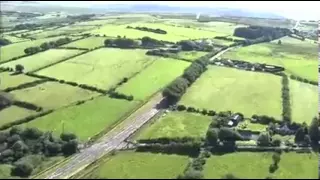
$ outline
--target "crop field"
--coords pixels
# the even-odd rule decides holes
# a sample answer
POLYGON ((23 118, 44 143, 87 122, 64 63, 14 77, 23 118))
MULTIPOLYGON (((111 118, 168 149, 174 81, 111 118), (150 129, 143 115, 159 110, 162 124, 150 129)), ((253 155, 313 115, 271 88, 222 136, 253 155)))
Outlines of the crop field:
POLYGON ((318 86, 316 86, 304 83, 294 80, 290 80, 289 83, 290 93, 290 97, 292 109, 292 118, 294 121, 302 123, 305 122, 308 124, 311 122, 312 118, 316 117, 318 113, 318 86))
POLYGON ((77 101, 89 99, 93 97, 100 95, 94 92, 82 89, 78 87, 62 84, 55 82, 45 82, 47 83, 40 84, 36 86, 24 89, 12 91, 10 92, 15 98, 19 100, 24 101, 38 105, 47 109, 54 109, 71 104, 77 101))
POLYGON ((29 47, 38 46, 45 42, 53 41, 64 37, 63 36, 57 37, 42 39, 32 41, 28 41, 24 42, 16 43, 1 47, 0 50, 0 63, 4 62, 12 58, 20 56, 25 55, 24 50, 25 49, 29 47))
POLYGON ((188 157, 175 155, 154 154, 150 153, 142 153, 132 152, 122 152, 112 157, 102 164, 89 175, 88 174, 87 178, 118 179, 147 179, 151 178, 156 179, 172 179, 176 178, 179 174, 183 172, 188 163, 188 157))
POLYGON ((5 89, 9 87, 13 87, 17 86, 21 84, 32 82, 40 79, 36 78, 21 74, 17 75, 12 75, 12 73, 10 72, 3 72, 1 73, 0 74, 0 80, 1 78, 0 86, 0 90, 5 89))
POLYGON ((206 54, 207 54, 207 52, 195 51, 182 51, 177 54, 178 55, 178 59, 179 58, 190 60, 195 60, 206 54))
POLYGON ((103 96, 97 98, 93 100, 77 106, 72 106, 62 109, 56 111, 50 114, 36 119, 26 124, 21 125, 27 127, 36 127, 42 130, 47 131, 52 131, 55 135, 59 136, 63 131, 77 134, 80 141, 87 141, 91 137, 95 135, 105 129, 112 127, 114 123, 116 123, 124 116, 132 111, 140 102, 135 101, 131 101, 131 102, 123 100, 111 99, 107 97, 103 96))
POLYGON ((90 37, 88 38, 79 40, 62 46, 63 47, 70 47, 83 48, 87 48, 89 49, 98 47, 103 46, 104 46, 104 40, 107 38, 105 37, 90 37))
POLYGON ((165 137, 169 138, 178 137, 187 137, 204 138, 207 131, 209 125, 212 121, 211 117, 197 114, 186 113, 182 112, 171 112, 163 117, 162 117, 148 127, 144 128, 139 134, 136 139, 146 139, 161 138, 165 137))
POLYGON ((183 104, 187 106, 192 106, 198 108, 205 108, 209 110, 224 111, 242 112, 245 116, 250 117, 254 114, 272 116, 280 119, 282 110, 281 99, 281 80, 279 76, 271 75, 262 73, 242 71, 240 70, 222 67, 210 66, 206 72, 202 74, 200 78, 189 88, 179 104, 183 104))
POLYGON ((311 80, 317 81, 318 77, 317 67, 318 61, 318 55, 317 53, 318 49, 317 45, 306 41, 302 41, 292 38, 288 37, 280 38, 281 42, 281 46, 277 40, 270 43, 265 43, 244 47, 240 48, 230 51, 223 55, 223 57, 233 59, 241 60, 250 62, 271 64, 285 67, 287 71, 291 74, 297 75, 311 80))
POLYGON ((80 53, 84 51, 79 50, 59 49, 51 49, 46 51, 38 53, 34 55, 18 59, 18 60, 8 62, 0 65, 0 67, 8 67, 15 68, 16 65, 20 64, 24 66, 24 72, 27 72, 34 71, 40 68, 47 66, 65 59, 72 56, 80 53))
POLYGON ((190 63, 183 61, 176 60, 168 58, 160 58, 156 60, 149 66, 133 78, 123 85, 118 88, 117 91, 125 94, 129 94, 133 95, 135 99, 142 100, 142 101, 149 97, 158 91, 163 88, 177 77, 181 75, 185 68, 189 66, 190 63))
POLYGON ((16 120, 24 118, 30 115, 37 114, 35 113, 37 112, 26 109, 15 106, 11 106, 9 107, 4 109, 0 111, 0 115, 1 119, 0 122, 0 126, 4 125, 4 124, 12 122, 16 120))
POLYGON ((104 49, 99 49, 58 64, 54 66, 38 71, 37 74, 54 77, 60 79, 94 86, 105 89, 108 89, 116 84, 126 77, 129 77, 135 73, 140 71, 152 61, 155 57, 146 56, 145 54, 146 50, 125 50, 114 48, 102 48, 104 49))

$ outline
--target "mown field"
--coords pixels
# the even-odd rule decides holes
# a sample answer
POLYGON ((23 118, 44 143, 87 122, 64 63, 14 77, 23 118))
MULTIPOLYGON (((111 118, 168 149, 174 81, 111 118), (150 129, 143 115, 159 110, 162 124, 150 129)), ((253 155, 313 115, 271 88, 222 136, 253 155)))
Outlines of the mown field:
POLYGON ((36 127, 44 131, 53 131, 54 135, 59 136, 63 131, 72 133, 76 134, 80 141, 87 141, 91 137, 105 129, 112 127, 112 125, 120 120, 124 116, 135 108, 140 102, 134 101, 128 101, 108 98, 108 97, 103 96, 97 98, 93 100, 77 106, 72 106, 58 110, 46 116, 41 117, 34 120, 26 124, 23 124, 22 127, 36 127))
POLYGON ((117 91, 125 94, 129 94, 133 95, 135 99, 140 100, 144 100, 163 88, 177 77, 181 75, 185 68, 189 66, 190 63, 182 61, 172 59, 168 58, 160 58, 156 60, 149 66, 137 75, 131 79, 126 83, 118 88, 117 91))
POLYGON ((140 71, 155 59, 155 57, 147 56, 145 54, 146 50, 125 50, 114 48, 102 48, 71 59, 63 62, 51 67, 38 71, 37 74, 54 77, 60 79, 95 86, 104 89, 109 89, 110 87, 115 85, 123 79, 123 78, 128 77, 140 71))
POLYGON ((79 50, 59 49, 51 49, 46 51, 38 53, 34 55, 18 59, 18 60, 8 62, 8 63, 1 64, 0 67, 10 67, 14 69, 16 65, 20 64, 24 66, 24 72, 27 72, 34 71, 40 68, 47 66, 65 59, 72 56, 80 53, 84 51, 79 50))
POLYGON ((175 155, 154 154, 150 153, 142 153, 132 152, 123 152, 119 153, 100 165, 98 168, 93 170, 90 174, 86 176, 87 178, 118 179, 145 179, 149 178, 156 179, 175 179, 179 174, 183 172, 188 163, 188 157, 175 155))
POLYGON ((273 41, 270 43, 264 43, 240 48, 230 51, 223 55, 223 57, 233 59, 241 60, 250 62, 271 64, 285 67, 288 73, 292 74, 312 80, 317 81, 318 77, 317 67, 318 61, 318 49, 317 45, 306 41, 302 41, 292 38, 288 37, 280 38, 281 42, 281 45, 278 44, 278 40, 273 41))
POLYGON ((32 103, 44 108, 49 109, 54 109, 74 103, 82 100, 86 100, 99 95, 98 93, 82 89, 78 87, 62 84, 55 82, 45 82, 47 83, 40 84, 36 86, 19 90, 9 92, 17 99, 21 101, 32 103))
POLYGON ((202 74, 200 78, 190 87, 184 95, 179 103, 188 106, 199 108, 205 108, 209 110, 222 111, 242 112, 245 116, 250 117, 254 114, 272 116, 280 119, 282 110, 281 101, 281 78, 278 76, 254 72, 250 72, 229 68, 213 66, 210 66, 206 72, 202 74))
POLYGON ((10 106, 0 111, 0 115, 1 119, 0 122, 0 126, 1 126, 8 123, 12 122, 16 120, 24 118, 30 115, 36 114, 37 112, 15 106, 10 106))
POLYGON ((171 112, 166 115, 158 119, 148 127, 144 128, 136 137, 136 139, 146 139, 161 138, 165 137, 169 138, 180 137, 187 137, 204 138, 207 131, 209 125, 212 121, 211 117, 202 115, 189 113, 179 112, 171 112))
POLYGON ((1 79, 0 86, 0 90, 7 89, 5 88, 11 87, 15 87, 21 84, 32 82, 40 79, 32 77, 23 74, 15 75, 11 72, 1 72, 0 75, 0 81, 1 79))
POLYGON ((292 117, 293 121, 299 122, 301 123, 305 122, 308 124, 311 122, 312 118, 316 117, 318 113, 318 94, 319 94, 318 90, 318 86, 316 86, 304 83, 294 80, 290 80, 289 82, 290 94, 290 98, 292 110, 292 117))
POLYGON ((104 40, 108 38, 105 37, 88 37, 90 38, 83 39, 76 41, 73 42, 62 46, 63 47, 69 47, 84 48, 88 48, 88 49, 104 46, 104 40))

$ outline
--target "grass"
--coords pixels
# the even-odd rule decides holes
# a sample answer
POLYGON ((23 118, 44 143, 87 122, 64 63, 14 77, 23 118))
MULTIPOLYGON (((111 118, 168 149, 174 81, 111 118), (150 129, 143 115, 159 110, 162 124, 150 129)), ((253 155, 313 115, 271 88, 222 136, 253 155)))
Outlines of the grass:
POLYGON ((62 109, 56 111, 50 114, 36 119, 24 125, 24 126, 29 127, 36 127, 44 131, 52 130, 55 135, 59 136, 63 132, 69 132, 77 134, 78 138, 82 141, 87 141, 91 137, 95 135, 105 129, 112 126, 115 123, 120 120, 122 116, 129 112, 137 106, 139 102, 134 101, 130 102, 123 100, 111 99, 107 97, 103 96, 98 98, 80 105, 76 106, 72 106, 62 109))
POLYGON ((0 86, 0 90, 3 89, 5 89, 9 87, 13 87, 17 86, 21 84, 32 82, 40 79, 32 77, 22 74, 16 75, 12 75, 11 76, 12 72, 3 72, 1 73, 0 74, 0 80, 1 78, 0 86))
POLYGON ((88 85, 94 86, 105 89, 108 89, 116 84, 126 77, 129 77, 135 73, 140 71, 157 57, 145 56, 145 50, 125 50, 114 48, 102 48, 71 59, 67 61, 63 62, 51 67, 38 71, 37 74, 54 77, 58 79, 62 79, 88 85))
POLYGON ((112 157, 109 160, 102 164, 89 175, 88 178, 97 178, 106 179, 104 178, 113 179, 145 179, 149 178, 156 179, 172 179, 176 178, 179 174, 183 172, 185 168, 188 163, 188 157, 181 156, 175 155, 169 155, 146 153, 126 152, 122 152, 112 157))
POLYGON ((191 106, 199 108, 205 108, 209 110, 221 111, 225 111, 229 110, 235 112, 242 112, 246 117, 250 117, 254 114, 272 116, 279 119, 281 118, 282 109, 281 102, 281 77, 273 75, 262 73, 244 71, 230 68, 213 66, 209 66, 208 70, 189 88, 179 104, 183 104, 187 106, 191 106))
POLYGON ((317 68, 318 62, 318 49, 317 45, 306 41, 301 41, 293 38, 285 37, 281 38, 282 44, 280 45, 277 44, 277 40, 270 43, 264 43, 245 47, 232 50, 226 53, 223 57, 232 59, 236 59, 250 62, 259 63, 264 63, 268 64, 281 66, 285 67, 287 71, 291 74, 297 75, 311 80, 318 81, 318 72, 317 68))
POLYGON ((207 131, 208 127, 212 120, 211 117, 197 114, 186 113, 182 112, 170 112, 170 113, 156 120, 151 126, 146 128, 139 132, 136 139, 149 139, 165 137, 170 137, 168 138, 177 137, 187 137, 204 138, 207 131))
POLYGON ((12 166, 8 164, 0 164, 0 178, 3 179, 8 179, 12 178, 11 173, 11 168, 12 166))
POLYGON ((98 47, 103 46, 104 46, 104 40, 108 38, 105 37, 88 37, 90 38, 83 39, 76 41, 73 42, 62 46, 63 47, 70 47, 83 48, 87 48, 89 49, 98 47))
POLYGON ((299 122, 301 123, 305 122, 308 124, 311 122, 312 118, 317 116, 318 112, 318 87, 316 86, 304 83, 294 80, 290 80, 289 83, 290 93, 290 97, 292 112, 292 117, 293 121, 299 122))
POLYGON ((3 35, 3 38, 8 40, 12 43, 16 43, 24 41, 31 41, 28 39, 26 39, 13 36, 7 35, 3 35))
POLYGON ((207 52, 195 51, 182 51, 177 54, 178 56, 178 58, 184 58, 182 59, 193 60, 191 61, 198 59, 196 58, 200 58, 200 57, 205 55, 206 53, 207 55, 207 52))
POLYGON ((243 130, 259 131, 265 131, 267 127, 268 126, 257 123, 252 123, 248 120, 244 120, 246 121, 241 122, 237 125, 236 129, 243 130))
POLYGON ((0 111, 0 118, 1 116, 0 126, 1 126, 8 123, 12 122, 16 120, 24 118, 30 115, 37 114, 35 113, 37 112, 26 109, 15 106, 11 106, 9 107, 4 109, 0 111))
POLYGON ((0 63, 4 62, 12 58, 20 56, 25 55, 24 50, 25 49, 29 47, 38 46, 45 42, 54 41, 60 38, 62 38, 65 36, 58 36, 60 37, 55 37, 51 38, 41 39, 32 41, 28 41, 17 43, 16 43, 1 47, 0 50, 0 63))
POLYGON ((52 49, 47 51, 46 51, 30 56, 26 57, 0 65, 0 67, 8 67, 15 68, 16 64, 20 64, 24 66, 24 72, 27 72, 34 71, 45 66, 55 63, 72 56, 80 53, 84 51, 79 50, 75 50, 57 49, 52 49))
POLYGON ((190 65, 190 63, 176 60, 168 58, 159 58, 144 70, 137 75, 126 83, 118 88, 117 91, 125 94, 129 94, 133 95, 135 99, 144 100, 163 88, 173 80, 177 77, 182 74, 183 70, 190 65))
POLYGON ((24 89, 12 91, 11 93, 17 100, 24 101, 38 105, 47 109, 54 109, 74 103, 81 100, 86 100, 99 95, 99 94, 94 92, 82 89, 78 87, 62 84, 55 82, 45 82, 47 83, 40 84, 36 86, 24 89))

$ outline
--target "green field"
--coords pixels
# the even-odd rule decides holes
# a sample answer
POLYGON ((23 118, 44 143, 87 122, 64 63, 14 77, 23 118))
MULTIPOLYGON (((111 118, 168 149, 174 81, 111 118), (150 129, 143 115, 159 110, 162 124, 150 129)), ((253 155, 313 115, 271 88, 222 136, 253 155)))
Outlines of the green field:
MULTIPOLYGON (((11 170, 12 166, 7 164, 0 164, 0 178, 3 179, 8 179, 13 178, 11 175, 11 170)), ((13 177, 16 178, 18 177, 13 177)))
POLYGON ((182 74, 184 69, 190 65, 190 63, 176 60, 168 58, 159 58, 148 67, 126 83, 118 88, 117 91, 121 92, 125 94, 129 94, 133 95, 135 99, 144 100, 163 88, 177 77, 182 74))
POLYGON ((178 59, 179 58, 190 60, 196 60, 198 58, 207 54, 207 52, 195 51, 182 51, 177 54, 178 55, 178 59))
POLYGON ((28 39, 21 38, 17 37, 8 35, 6 35, 1 36, 5 39, 9 40, 11 43, 16 43, 24 41, 31 41, 28 39))
POLYGON ((82 100, 86 100, 99 95, 98 93, 82 89, 78 87, 62 84, 55 82, 45 82, 47 83, 40 84, 36 86, 24 89, 12 91, 11 93, 17 100, 24 101, 35 104, 41 107, 48 109, 53 109, 68 105, 76 102, 82 100))
POLYGON ((109 89, 110 87, 115 85, 119 82, 125 77, 129 77, 135 73, 140 71, 157 57, 149 56, 145 55, 146 50, 125 50, 114 48, 102 48, 74 58, 51 67, 38 71, 37 74, 54 77, 58 79, 62 79, 79 83, 86 84, 94 86, 105 89, 109 89))
POLYGON ((186 113, 182 112, 171 112, 165 116, 158 119, 149 127, 145 128, 138 134, 137 139, 149 139, 167 137, 169 138, 174 137, 187 137, 204 138, 207 131, 209 125, 212 121, 211 117, 197 114, 186 113))
POLYGON ((198 108, 205 108, 209 110, 222 111, 242 112, 246 117, 250 117, 254 114, 272 116, 280 119, 282 111, 281 100, 281 78, 278 76, 262 73, 244 71, 230 68, 210 66, 206 72, 202 74, 200 78, 189 88, 179 104, 181 104, 198 108))
POLYGON ((259 131, 265 131, 268 126, 257 123, 251 123, 250 121, 246 120, 241 122, 237 125, 236 129, 243 130, 259 131))
POLYGON ((87 178, 104 179, 150 179, 174 179, 183 172, 185 168, 188 163, 188 157, 175 155, 154 154, 150 153, 124 152, 122 152, 112 157, 102 164, 90 174, 87 178))
POLYGON ((103 96, 93 100, 77 106, 72 106, 62 109, 56 111, 50 114, 36 119, 26 124, 23 124, 23 126, 30 127, 36 127, 44 131, 50 131, 52 130, 55 135, 59 136, 62 132, 64 127, 64 131, 67 132, 75 133, 81 141, 87 141, 91 137, 105 129, 110 127, 124 116, 135 108, 139 103, 135 101, 129 102, 129 101, 113 99, 103 96))
POLYGON ((70 47, 83 48, 87 48, 89 49, 98 47, 103 46, 104 46, 104 40, 108 38, 105 37, 88 37, 90 38, 83 39, 76 41, 73 42, 62 46, 63 47, 70 47))
MULTIPOLYGON (((208 159, 205 165, 204 172, 205 178, 218 179, 227 174, 227 173, 231 173, 237 177, 241 179, 247 178, 248 179, 265 179, 269 174, 269 167, 272 162, 272 153, 263 153, 241 152, 235 153, 227 154, 220 156, 215 156, 215 155, 208 159)), ((279 165, 279 169, 271 176, 279 179, 290 179, 295 178, 304 179, 317 178, 318 174, 318 160, 317 155, 305 154, 299 154, 293 152, 289 153, 282 153, 279 165)))
POLYGON ((0 111, 0 118, 1 116, 0 125, 1 126, 8 123, 12 122, 16 120, 24 118, 30 115, 37 114, 35 113, 37 112, 26 109, 15 106, 11 106, 9 107, 4 109, 0 111))
POLYGON ((40 79, 32 77, 22 74, 16 75, 12 75, 11 76, 12 72, 3 72, 1 73, 0 74, 0 81, 1 79, 0 86, 0 90, 5 89, 9 87, 15 87, 21 84, 32 82, 40 79))
POLYGON ((299 123, 305 122, 308 124, 311 122, 312 118, 317 116, 318 112, 318 86, 316 86, 304 83, 294 80, 289 80, 290 97, 292 112, 292 119, 297 122, 301 122, 299 123))
POLYGON ((8 67, 15 68, 16 64, 20 64, 24 66, 24 72, 28 72, 37 70, 38 69, 46 66, 60 61, 67 58, 80 53, 84 51, 79 50, 55 49, 51 49, 31 56, 26 57, 13 61, 11 61, 7 63, 1 64, 0 67, 8 67))
POLYGON ((55 37, 51 38, 41 39, 32 41, 28 41, 24 42, 16 43, 1 47, 0 50, 0 63, 3 62, 4 62, 12 58, 20 56, 25 55, 24 50, 29 47, 38 46, 45 42, 54 41, 58 39, 65 37, 63 36, 58 36, 60 37, 55 37))
POLYGON ((302 41, 289 37, 285 37, 281 39, 282 44, 280 45, 277 44, 278 40, 274 41, 270 43, 265 43, 244 47, 240 48, 230 51, 223 55, 223 57, 227 58, 240 60, 257 63, 264 63, 274 65, 282 66, 286 68, 286 71, 292 74, 312 80, 317 81, 318 79, 318 73, 317 69, 318 61, 318 49, 317 45, 306 41, 302 41))

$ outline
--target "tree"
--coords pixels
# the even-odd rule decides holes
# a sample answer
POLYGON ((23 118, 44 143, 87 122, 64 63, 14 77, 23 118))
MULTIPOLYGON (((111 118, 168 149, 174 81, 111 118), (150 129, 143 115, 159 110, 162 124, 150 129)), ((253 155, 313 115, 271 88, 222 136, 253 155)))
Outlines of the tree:
POLYGON ((282 43, 282 41, 280 40, 278 40, 278 45, 281 45, 282 43))
POLYGON ((45 42, 46 43, 41 44, 40 47, 42 50, 47 50, 51 48, 49 43, 45 42))
POLYGON ((219 130, 218 135, 218 137, 220 141, 232 141, 241 140, 243 139, 241 135, 237 132, 233 130, 228 128, 223 127, 219 130))
POLYGON ((78 148, 78 142, 76 140, 72 140, 67 142, 62 146, 62 151, 64 155, 68 156, 73 154, 77 152, 78 148))
POLYGON ((318 142, 320 139, 319 123, 319 119, 315 117, 314 117, 309 127, 309 134, 311 141, 316 142, 318 142))
POLYGON ((19 64, 15 66, 15 71, 19 73, 22 73, 24 69, 24 66, 20 64, 19 64))
POLYGON ((22 134, 23 131, 21 127, 15 126, 11 128, 9 132, 10 135, 12 136, 16 134, 18 135, 22 134))
POLYGON ((304 141, 305 134, 304 129, 303 127, 300 127, 296 132, 294 141, 297 143, 300 142, 304 141))
POLYGON ((72 140, 74 140, 78 137, 74 134, 72 133, 62 133, 60 136, 61 140, 68 142, 72 140))
POLYGON ((206 138, 207 142, 211 145, 216 145, 218 141, 218 133, 216 128, 211 128, 207 131, 206 136, 206 138))
POLYGON ((33 170, 33 166, 29 163, 25 162, 19 162, 21 163, 17 163, 13 169, 12 168, 11 175, 14 176, 26 177, 30 176, 33 170))
POLYGON ((202 172, 197 170, 191 169, 184 173, 184 175, 180 175, 179 174, 178 179, 203 179, 203 175, 202 172))
POLYGON ((274 164, 278 164, 281 158, 279 153, 275 152, 272 156, 272 157, 274 164))
POLYGON ((43 134, 44 133, 37 128, 26 128, 22 133, 22 137, 28 139, 36 139, 40 138, 43 134))
POLYGON ((281 139, 277 138, 273 138, 271 143, 272 143, 273 146, 280 146, 281 144, 281 139))
POLYGON ((257 140, 257 144, 260 146, 269 146, 270 144, 270 137, 269 133, 265 132, 266 133, 260 133, 260 134, 257 140))

